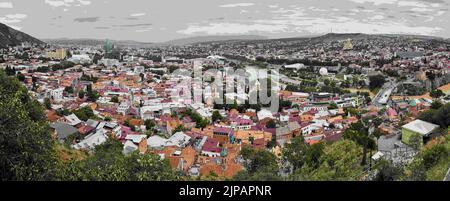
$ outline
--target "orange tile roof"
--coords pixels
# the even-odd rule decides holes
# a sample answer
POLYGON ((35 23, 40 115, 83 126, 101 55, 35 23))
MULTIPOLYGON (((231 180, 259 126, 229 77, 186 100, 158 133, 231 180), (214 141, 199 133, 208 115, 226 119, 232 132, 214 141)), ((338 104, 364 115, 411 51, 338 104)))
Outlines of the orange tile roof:
POLYGON ((166 158, 168 159, 170 166, 173 168, 171 169, 176 169, 178 168, 182 158, 178 156, 170 156, 166 158))
POLYGON ((245 112, 245 115, 251 117, 255 117, 258 115, 254 112, 250 112, 249 111, 245 112))
POLYGON ((142 120, 140 119, 131 119, 130 118, 129 123, 134 126, 138 126, 142 125, 142 120))
POLYGON ((205 176, 209 175, 213 172, 214 173, 220 177, 223 176, 223 171, 221 166, 217 164, 211 162, 201 166, 200 169, 200 174, 205 176))
POLYGON ((166 156, 164 157, 168 157, 172 155, 177 149, 177 147, 175 146, 171 146, 169 147, 165 147, 162 151, 162 153, 166 156))
POLYGON ((47 110, 46 113, 47 120, 51 122, 54 122, 60 118, 56 113, 56 111, 52 110, 47 110))
POLYGON ((235 132, 235 138, 238 139, 242 140, 244 143, 248 143, 249 142, 249 138, 252 137, 256 140, 257 139, 266 139, 264 140, 269 141, 272 139, 272 135, 270 132, 266 132, 258 130, 239 130, 235 132))
POLYGON ((233 177, 234 176, 239 172, 242 170, 243 170, 243 166, 234 162, 230 162, 228 163, 227 163, 226 167, 223 173, 223 176, 229 178, 233 177))
POLYGON ((94 110, 99 106, 95 103, 92 103, 89 105, 92 110, 94 110))
POLYGON ((229 112, 229 114, 238 115, 239 113, 239 111, 235 109, 231 109, 229 112))
POLYGON ((185 161, 183 169, 187 170, 187 169, 195 163, 195 158, 197 153, 193 147, 190 146, 185 148, 182 151, 181 156, 185 161))

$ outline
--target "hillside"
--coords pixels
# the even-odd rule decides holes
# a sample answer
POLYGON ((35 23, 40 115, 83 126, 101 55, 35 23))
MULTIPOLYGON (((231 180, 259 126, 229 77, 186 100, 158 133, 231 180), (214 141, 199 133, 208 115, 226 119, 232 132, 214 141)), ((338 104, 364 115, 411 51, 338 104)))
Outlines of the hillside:
POLYGON ((267 39, 266 37, 254 35, 236 35, 232 36, 201 36, 185 38, 173 40, 162 43, 162 44, 171 45, 185 45, 197 43, 212 42, 222 41, 239 40, 260 40, 267 39))
POLYGON ((14 46, 19 45, 24 42, 28 42, 38 44, 43 44, 43 42, 29 35, 14 29, 4 24, 0 23, 0 48, 2 48, 6 47, 10 45, 14 46))

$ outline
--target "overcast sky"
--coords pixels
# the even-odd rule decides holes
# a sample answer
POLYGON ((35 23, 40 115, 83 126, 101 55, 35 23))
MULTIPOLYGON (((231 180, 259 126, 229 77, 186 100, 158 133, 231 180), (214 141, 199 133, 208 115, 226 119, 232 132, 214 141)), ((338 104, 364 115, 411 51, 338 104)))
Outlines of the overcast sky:
POLYGON ((124 0, 123 0, 0 0, 0 22, 4 23, 38 38, 90 38, 124 40, 133 40, 147 42, 158 42, 187 37, 209 35, 259 35, 274 38, 324 34, 332 31, 336 33, 352 32, 371 33, 395 33, 429 35, 450 38, 450 0, 124 0))

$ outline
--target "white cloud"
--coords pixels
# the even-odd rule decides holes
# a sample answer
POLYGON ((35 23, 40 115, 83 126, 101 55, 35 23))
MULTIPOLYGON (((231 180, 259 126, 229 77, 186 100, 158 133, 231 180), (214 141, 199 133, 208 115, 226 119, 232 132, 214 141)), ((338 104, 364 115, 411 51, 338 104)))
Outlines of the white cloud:
POLYGON ((144 16, 147 14, 145 13, 132 13, 134 14, 130 14, 130 16, 135 17, 144 16))
POLYGON ((381 20, 385 18, 381 15, 376 15, 374 16, 373 16, 369 19, 374 20, 381 20))
POLYGON ((20 23, 21 21, 27 17, 27 15, 25 14, 9 14, 2 17, 0 17, 0 22, 19 30, 21 29, 21 27, 10 25, 13 24, 20 23))
POLYGON ((221 5, 218 7, 226 8, 241 7, 246 7, 256 5, 253 3, 237 3, 235 4, 231 4, 221 5))
POLYGON ((377 6, 384 4, 395 4, 400 7, 413 7, 426 8, 431 6, 432 7, 438 7, 441 5, 438 3, 427 3, 415 1, 397 0, 348 0, 355 3, 363 4, 366 3, 371 3, 377 6))
POLYGON ((329 10, 317 8, 313 6, 312 6, 307 9, 309 10, 319 12, 326 12, 329 10))
POLYGON ((438 11, 436 15, 439 16, 443 15, 445 12, 446 11, 438 11))
POLYGON ((362 10, 362 12, 369 13, 374 13, 375 11, 376 10, 371 10, 365 9, 367 10, 362 10))
POLYGON ((261 19, 253 21, 257 24, 273 26, 275 25, 285 27, 279 31, 294 33, 325 34, 329 32, 331 27, 333 28, 333 32, 344 33, 357 33, 380 34, 386 33, 397 34, 407 34, 428 35, 432 35, 444 29, 440 27, 424 26, 411 24, 406 21, 399 22, 391 21, 385 22, 381 20, 385 18, 381 15, 375 15, 366 19, 369 20, 362 20, 339 16, 316 17, 302 16, 286 18, 280 17, 267 20, 261 19))
POLYGON ((145 28, 147 29, 142 29, 136 30, 134 31, 140 33, 143 32, 147 32, 153 29, 151 28, 145 28))
POLYGON ((250 24, 228 23, 211 23, 205 26, 193 25, 189 26, 188 28, 183 30, 179 30, 178 33, 190 35, 195 34, 220 35, 243 34, 247 34, 253 32, 278 33, 283 32, 287 27, 286 25, 268 24, 250 24))
POLYGON ((82 6, 80 5, 86 6, 91 4, 91 1, 77 0, 75 3, 75 0, 45 0, 45 3, 48 4, 53 7, 71 7, 73 3, 75 7, 76 6, 82 6))
POLYGON ((27 15, 25 14, 10 14, 5 16, 8 18, 13 19, 23 19, 27 17, 27 15))
POLYGON ((59 1, 45 0, 45 3, 48 4, 53 7, 68 6, 70 6, 70 4, 67 4, 66 1, 59 1))
POLYGON ((89 5, 92 3, 89 1, 78 0, 78 2, 82 5, 89 5))
POLYGON ((399 1, 398 4, 398 6, 404 6, 417 7, 424 8, 429 7, 425 4, 420 2, 410 1, 399 1))
POLYGON ((13 8, 13 4, 10 2, 0 2, 0 8, 13 8))
POLYGON ((348 0, 350 1, 361 4, 368 3, 373 3, 375 5, 389 4, 393 4, 397 2, 399 0, 348 0))
POLYGON ((430 12, 435 11, 433 9, 425 8, 414 8, 410 9, 411 11, 420 12, 430 12))
POLYGON ((13 19, 4 17, 0 17, 0 22, 4 24, 8 24, 9 26, 9 24, 18 23, 22 21, 19 19, 13 19))

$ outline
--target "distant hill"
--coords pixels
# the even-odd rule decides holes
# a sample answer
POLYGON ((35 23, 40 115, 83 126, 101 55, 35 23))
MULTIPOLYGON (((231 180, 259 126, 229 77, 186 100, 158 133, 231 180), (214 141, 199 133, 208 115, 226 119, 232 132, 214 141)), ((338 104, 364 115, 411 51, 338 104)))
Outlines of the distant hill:
MULTIPOLYGON (((72 45, 91 46, 100 46, 104 44, 105 43, 105 39, 86 39, 84 38, 80 39, 76 39, 61 38, 57 39, 42 39, 49 44, 60 45, 72 45)), ((154 46, 154 43, 148 43, 140 42, 129 40, 125 40, 121 41, 117 40, 108 40, 112 43, 117 46, 122 47, 149 47, 154 46)))
MULTIPOLYGON (((129 40, 110 40, 111 43, 120 47, 139 47, 143 48, 147 47, 164 46, 170 45, 179 46, 205 42, 225 41, 236 40, 262 40, 267 39, 266 37, 253 35, 237 35, 233 36, 202 36, 186 38, 178 39, 165 42, 157 43, 148 43, 129 40)), ((106 42, 102 39, 85 39, 87 38, 77 39, 60 38, 58 39, 42 39, 46 42, 50 44, 61 45, 78 45, 95 46, 102 45, 106 42)))
MULTIPOLYGON (((305 44, 313 44, 325 42, 342 41, 347 39, 358 40, 368 40, 381 39, 381 40, 389 38, 396 38, 411 39, 423 41, 429 41, 449 43, 449 39, 445 39, 440 37, 419 35, 394 34, 374 34, 352 33, 329 33, 324 35, 316 35, 296 37, 284 38, 278 38, 257 40, 247 40, 250 42, 255 42, 255 43, 276 41, 287 42, 305 42, 305 44)), ((208 41, 204 43, 209 43, 208 41)))
POLYGON ((201 36, 185 38, 173 40, 162 43, 162 44, 169 45, 185 45, 197 43, 210 42, 224 41, 237 40, 262 40, 267 39, 267 37, 255 35, 235 35, 231 36, 201 36))
POLYGON ((10 45, 13 46, 20 45, 24 42, 27 42, 37 44, 41 44, 45 43, 29 35, 14 29, 4 24, 0 23, 0 48, 2 48, 6 47, 10 45))
MULTIPOLYGON (((314 43, 332 41, 338 41, 345 40, 349 38, 353 40, 369 39, 367 40, 389 38, 397 37, 424 40, 432 40, 448 42, 450 39, 445 39, 431 36, 413 35, 391 34, 374 34, 352 33, 329 33, 324 35, 315 35, 298 37, 284 38, 278 38, 270 39, 267 37, 255 35, 243 35, 221 36, 201 36, 179 39, 158 43, 141 42, 129 40, 110 40, 110 42, 119 47, 125 47, 146 48, 160 46, 179 46, 202 43, 222 42, 231 41, 249 41, 253 42, 268 41, 305 41, 310 43, 314 43)), ((62 38, 58 39, 43 39, 46 43, 57 45, 64 45, 69 46, 74 45, 95 46, 99 46, 105 43, 105 39, 75 39, 62 38)))

